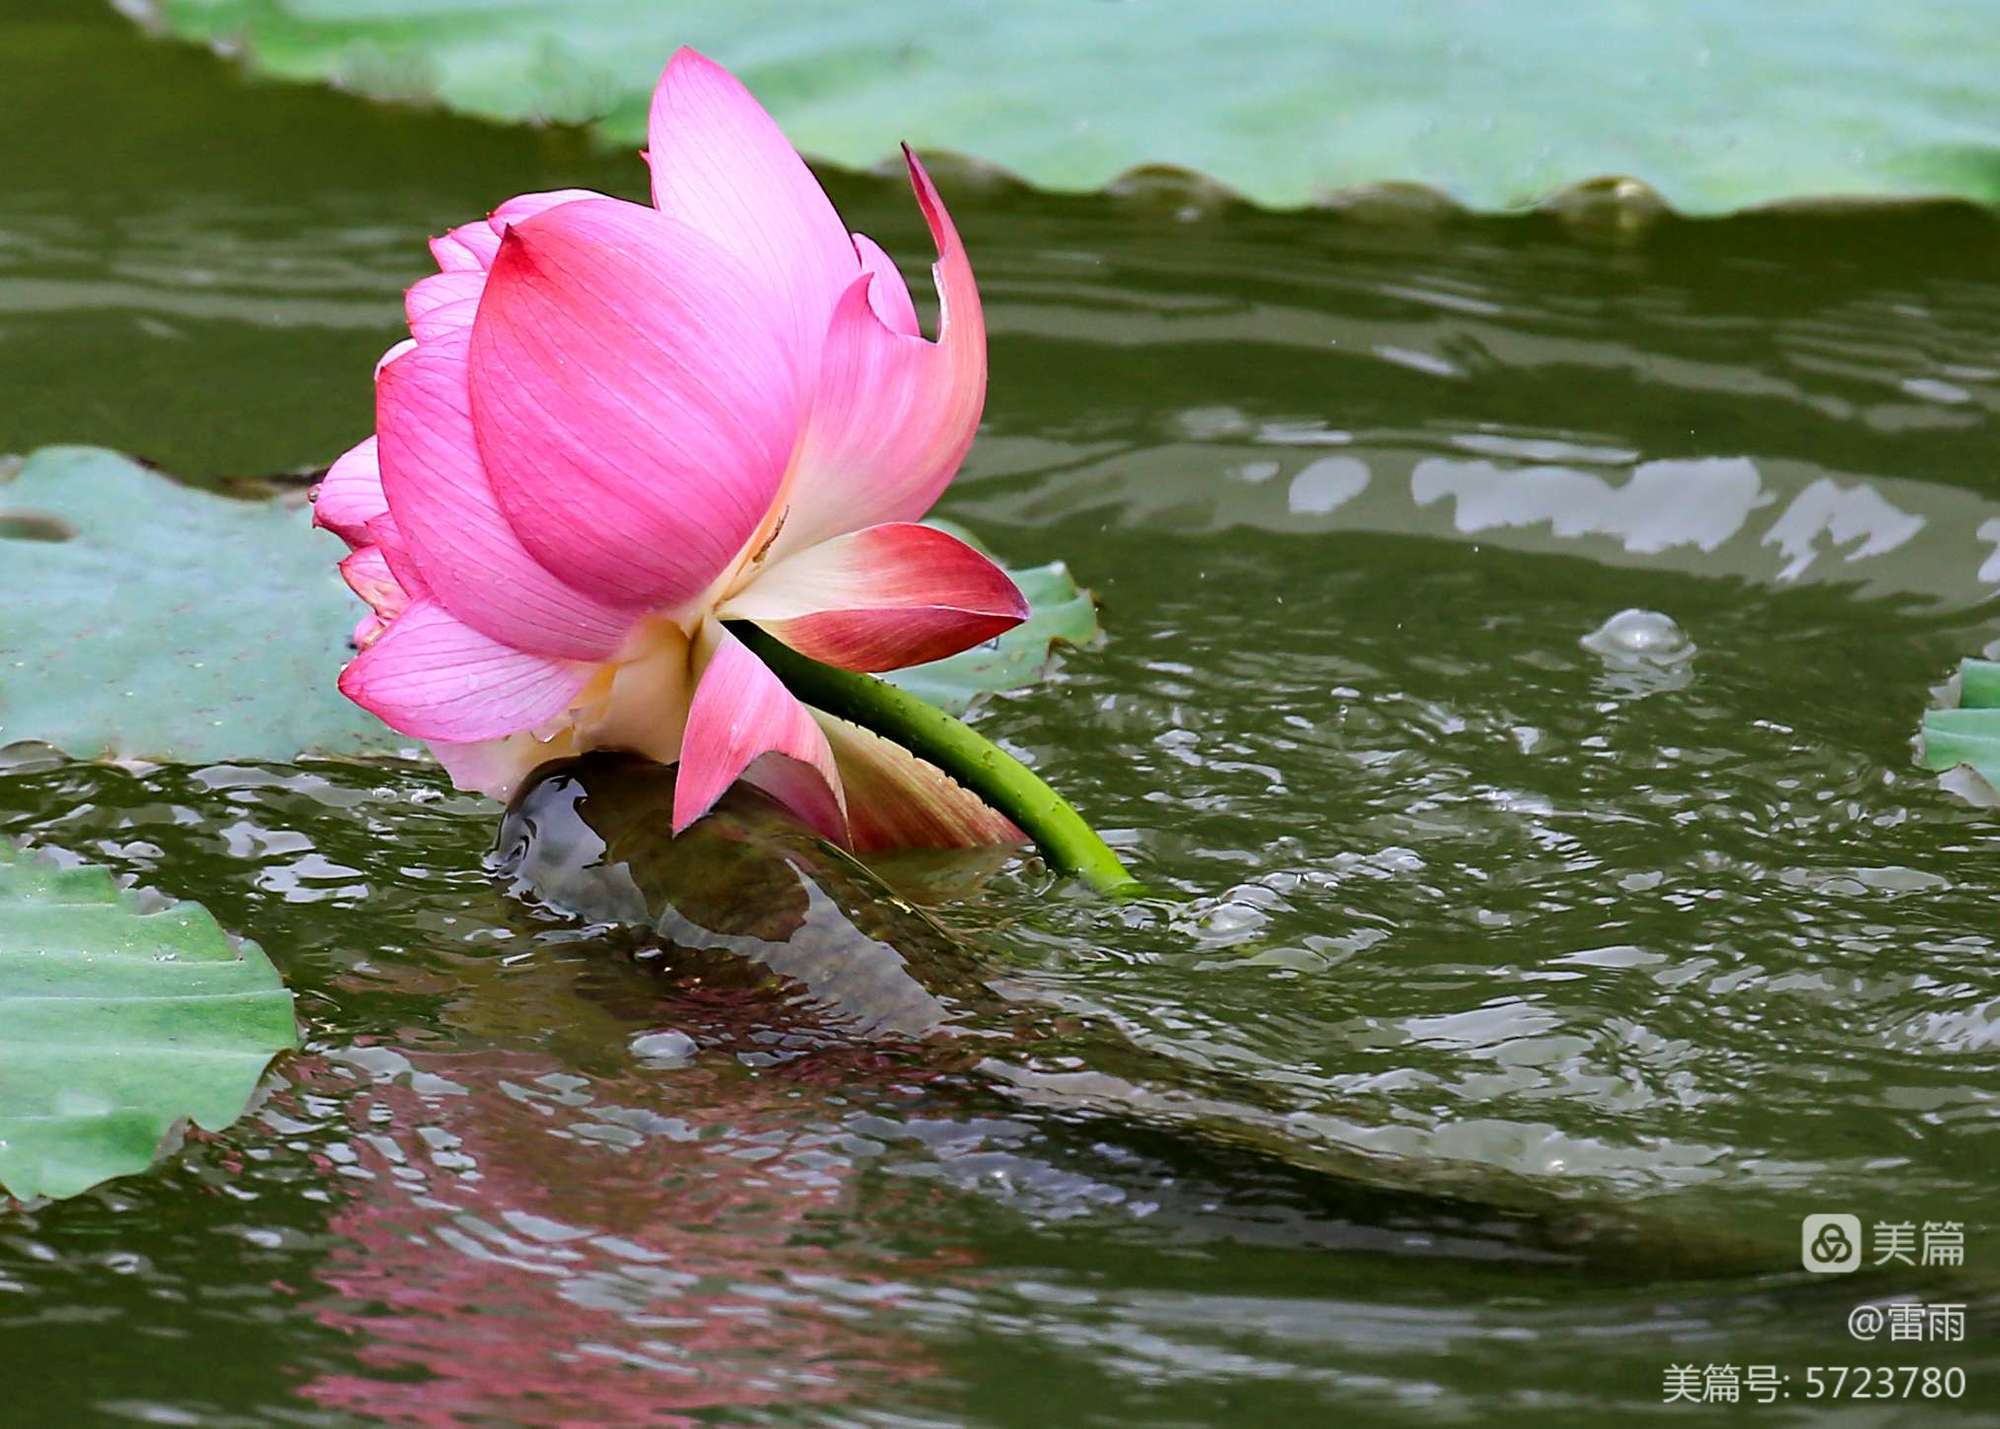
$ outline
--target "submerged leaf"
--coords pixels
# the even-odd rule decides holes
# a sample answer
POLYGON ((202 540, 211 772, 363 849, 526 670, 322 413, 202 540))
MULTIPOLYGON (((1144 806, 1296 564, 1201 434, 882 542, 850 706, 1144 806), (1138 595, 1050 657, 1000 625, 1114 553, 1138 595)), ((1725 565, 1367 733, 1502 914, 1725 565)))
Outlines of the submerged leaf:
POLYGON ((240 1116, 274 1054, 298 1045, 291 996, 256 945, 231 939, 199 904, 177 903, 147 909, 102 867, 65 867, 0 845, 0 1190, 19 1198, 72 1196, 104 1180, 145 1170, 180 1122, 218 1131, 240 1116))
POLYGON ((334 684, 359 609, 335 572, 336 542, 310 529, 308 511, 278 501, 238 501, 184 486, 111 451, 84 447, 51 447, 33 454, 0 489, 0 569, 6 570, 10 595, 0 610, 0 746, 33 740, 79 758, 290 760, 300 755, 387 752, 409 744, 337 694, 334 684))

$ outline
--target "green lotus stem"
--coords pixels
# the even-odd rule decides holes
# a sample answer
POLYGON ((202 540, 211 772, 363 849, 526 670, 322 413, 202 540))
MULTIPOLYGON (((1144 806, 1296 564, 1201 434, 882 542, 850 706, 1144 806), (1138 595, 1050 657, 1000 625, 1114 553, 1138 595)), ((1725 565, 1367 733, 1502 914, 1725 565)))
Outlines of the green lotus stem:
POLYGON ((886 737, 939 768, 1008 817, 1034 840, 1047 862, 1058 871, 1080 878, 1107 896, 1133 896, 1144 889, 1079 813, 1033 771, 960 721, 910 693, 874 676, 834 668, 800 654, 748 622, 729 622, 729 629, 777 675, 790 692, 807 704, 886 737))

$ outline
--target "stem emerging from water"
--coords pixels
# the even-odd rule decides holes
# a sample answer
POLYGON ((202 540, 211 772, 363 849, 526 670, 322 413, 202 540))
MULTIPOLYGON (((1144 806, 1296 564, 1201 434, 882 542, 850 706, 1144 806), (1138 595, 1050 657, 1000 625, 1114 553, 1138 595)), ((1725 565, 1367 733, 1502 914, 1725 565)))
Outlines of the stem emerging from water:
POLYGON ((1080 877, 1102 894, 1129 897, 1143 888, 1078 812, 1030 769, 960 721, 923 700, 877 677, 831 667, 800 654, 749 622, 730 622, 729 628, 803 702, 886 737, 939 768, 1008 817, 1034 840, 1045 858, 1057 871, 1080 877))

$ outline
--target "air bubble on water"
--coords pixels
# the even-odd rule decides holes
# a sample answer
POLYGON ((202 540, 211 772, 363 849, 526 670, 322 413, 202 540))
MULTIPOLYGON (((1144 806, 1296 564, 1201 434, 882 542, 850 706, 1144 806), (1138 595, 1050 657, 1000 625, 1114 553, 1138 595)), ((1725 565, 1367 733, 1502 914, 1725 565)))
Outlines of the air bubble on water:
POLYGON ((1669 616, 1660 612, 1629 607, 1615 614, 1579 642, 1586 648, 1615 663, 1678 664, 1692 657, 1697 648, 1677 623, 1669 616))
POLYGON ((652 1070, 665 1070, 685 1066, 693 1060, 697 1051, 696 1043, 686 1034, 676 1030, 665 1030, 641 1034, 633 1038, 629 1045, 630 1052, 652 1070))
POLYGON ((1638 698, 1683 688, 1694 678, 1691 662, 1698 648, 1670 616, 1653 610, 1630 608, 1617 612, 1579 642, 1602 659, 1604 665, 1603 686, 1611 696, 1638 698))
POLYGON ((1214 938, 1232 942, 1241 935, 1261 930, 1268 921, 1268 914, 1263 910, 1247 903, 1226 902, 1209 910, 1200 920, 1199 925, 1202 931, 1214 938))
POLYGON ((0 745, 0 774, 20 774, 41 773, 62 767, 67 761, 60 751, 49 745, 37 741, 22 740, 0 745))

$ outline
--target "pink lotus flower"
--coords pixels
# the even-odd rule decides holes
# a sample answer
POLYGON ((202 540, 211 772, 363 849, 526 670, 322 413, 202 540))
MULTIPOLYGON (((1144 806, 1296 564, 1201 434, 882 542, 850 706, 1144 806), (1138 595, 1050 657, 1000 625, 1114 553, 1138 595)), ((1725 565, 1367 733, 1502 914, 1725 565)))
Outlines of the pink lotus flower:
POLYGON ((370 606, 339 688, 398 731, 428 741, 459 785, 505 798, 537 764, 596 747, 621 747, 681 765, 672 824, 683 829, 739 777, 761 786, 826 835, 856 847, 1015 841, 1015 825, 896 744, 802 705, 721 622, 748 620, 808 657, 852 670, 882 671, 943 657, 1004 632, 1028 613, 1010 578, 962 541, 915 523, 949 483, 972 440, 983 405, 987 363, 980 299, 956 232, 921 164, 908 156, 911 180, 938 252, 939 337, 923 338, 905 281, 874 241, 850 232, 777 126, 732 74, 684 49, 662 75, 650 112, 651 208, 579 190, 521 195, 430 244, 440 270, 408 291, 411 335, 377 366, 377 432, 334 463, 317 494, 316 519, 351 545, 342 573, 370 606))

